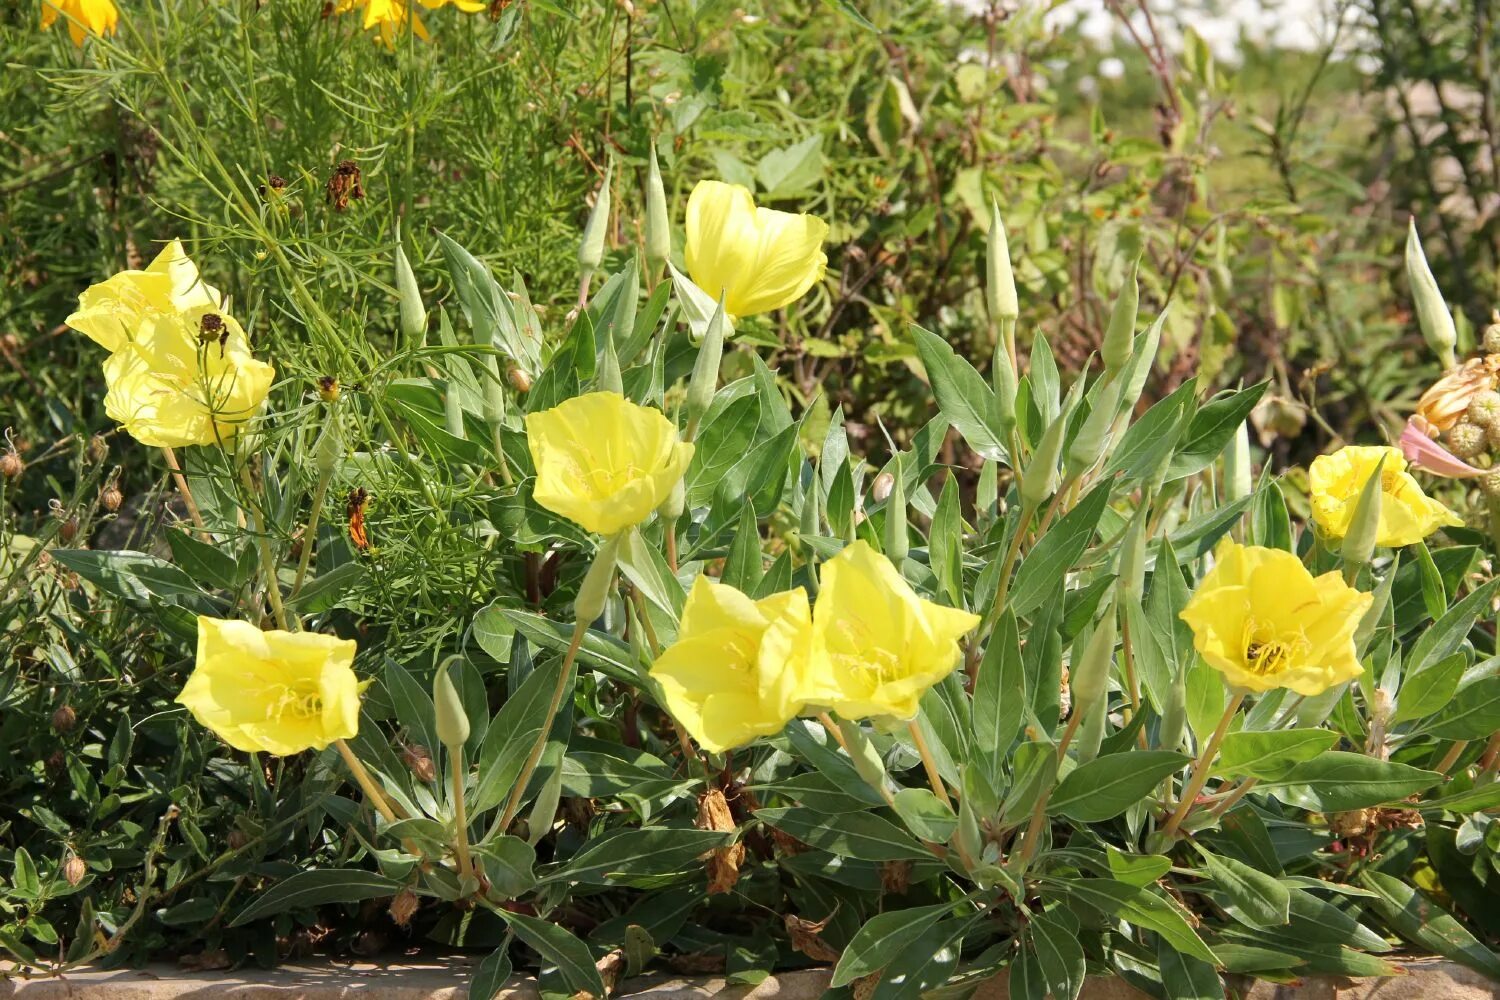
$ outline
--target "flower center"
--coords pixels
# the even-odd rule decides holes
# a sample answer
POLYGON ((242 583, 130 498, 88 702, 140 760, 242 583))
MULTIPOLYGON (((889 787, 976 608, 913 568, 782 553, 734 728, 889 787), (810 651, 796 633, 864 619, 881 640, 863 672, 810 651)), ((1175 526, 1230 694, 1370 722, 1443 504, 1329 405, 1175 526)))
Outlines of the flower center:
POLYGON ((1257 676, 1272 676, 1282 673, 1291 666, 1293 660, 1307 643, 1300 635, 1289 639, 1282 635, 1277 635, 1271 628, 1258 624, 1253 620, 1247 620, 1244 637, 1244 662, 1248 671, 1257 676))
POLYGON ((323 708, 321 694, 317 691, 301 691, 289 686, 282 686, 279 694, 267 702, 267 721, 316 718, 322 715, 323 708))
POLYGON ((839 621, 837 628, 842 648, 830 653, 843 668, 871 679, 876 686, 883 685, 899 679, 903 675, 901 660, 897 654, 872 638, 869 626, 857 619, 849 618, 839 621))

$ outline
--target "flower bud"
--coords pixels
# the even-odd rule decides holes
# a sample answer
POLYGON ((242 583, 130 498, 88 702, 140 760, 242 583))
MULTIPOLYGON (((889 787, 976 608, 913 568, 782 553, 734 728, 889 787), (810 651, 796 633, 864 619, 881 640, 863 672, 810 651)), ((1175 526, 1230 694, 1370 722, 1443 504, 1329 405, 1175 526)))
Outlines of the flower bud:
POLYGON ((667 498, 658 509, 661 516, 668 521, 675 521, 683 512, 685 508, 685 481, 679 477, 674 483, 671 491, 667 498))
POLYGON ((1447 447, 1457 458, 1467 460, 1475 457, 1485 450, 1489 436, 1486 428, 1467 421, 1459 421, 1444 434, 1444 441, 1447 447))
POLYGON ((997 408, 1003 433, 1008 433, 1016 424, 1016 400, 1018 388, 1018 377, 1005 344, 997 341, 992 361, 991 377, 997 399, 997 408))
POLYGON ((611 187, 613 161, 607 165, 602 184, 582 235, 578 253, 578 259, 581 273, 585 276, 591 275, 601 265, 604 255, 611 204, 611 187))
POLYGON ((1466 412, 1469 422, 1488 429, 1500 423, 1500 394, 1490 388, 1475 393, 1470 400, 1466 412))
POLYGON ((655 143, 653 140, 649 153, 646 194, 645 253, 647 261, 654 267, 659 267, 670 256, 670 223, 663 181, 660 173, 655 143))
POLYGON ((315 467, 321 478, 326 478, 333 474, 343 456, 343 441, 340 426, 335 414, 330 414, 316 444, 315 467))
POLYGON ((1007 236, 997 201, 992 197, 990 204, 990 223, 987 241, 986 270, 986 300, 991 319, 996 322, 1017 319, 1019 315, 1018 298, 1008 246, 1007 236))
POLYGON ((1080 376, 1062 409, 1045 430, 1026 467, 1020 491, 1024 507, 1035 511, 1059 486, 1059 465, 1067 429, 1082 383, 1080 376))
POLYGON ((1120 547, 1118 570, 1118 588, 1122 606, 1129 606, 1142 600, 1147 542, 1147 527, 1149 512, 1149 504, 1143 502, 1137 509, 1124 530, 1120 547))
POLYGON ((1139 305, 1139 293, 1137 277, 1138 262, 1132 266, 1130 274, 1121 289, 1113 307, 1108 325, 1101 346, 1101 358, 1107 372, 1113 375, 1122 370, 1130 360, 1133 350, 1136 324, 1139 305))
POLYGON ((318 378, 316 384, 319 397, 324 403, 332 403, 338 400, 341 394, 341 387, 338 379, 333 376, 325 375, 318 378))
POLYGON ((1241 421, 1223 454, 1224 493, 1226 501, 1233 502, 1249 495, 1252 490, 1252 474, 1249 447, 1248 426, 1241 421))
POLYGON ((875 790, 883 792, 888 781, 885 768, 879 752, 858 723, 839 719, 838 726, 848 753, 858 774, 875 790))
POLYGON ((685 403, 688 423, 685 437, 689 442, 694 438, 699 423, 710 407, 717 387, 722 359, 724 334, 726 321, 723 296, 719 302, 706 328, 689 382, 685 403))
POLYGON ((1370 563, 1378 538, 1383 492, 1382 483, 1384 459, 1383 455, 1361 489, 1348 529, 1343 540, 1340 553, 1348 573, 1370 563))
POLYGON ((1409 222, 1405 253, 1406 271, 1421 332, 1428 345, 1438 356, 1445 369, 1454 367, 1456 363, 1454 349, 1457 337, 1455 324, 1428 264, 1412 217, 1409 222))
POLYGON ((1160 748, 1174 752, 1181 746, 1186 727, 1186 671, 1178 671, 1174 676, 1166 692, 1163 713, 1158 733, 1160 748))
POLYGON ((1073 745, 1080 763, 1088 763, 1096 758, 1102 743, 1107 717, 1107 712, 1100 710, 1086 712, 1082 719, 1078 733, 1073 745))
POLYGON ((596 389, 623 395, 623 379, 618 355, 616 351, 612 334, 606 329, 603 338, 603 345, 595 380, 596 389))
POLYGON ((817 479, 815 475, 809 482, 802 499, 799 523, 799 534, 803 536, 811 536, 820 534, 822 522, 821 498, 817 479))
POLYGON ((1483 351, 1489 354, 1500 354, 1500 319, 1494 319, 1483 331, 1481 343, 1483 351))
POLYGON ((402 346, 410 351, 425 346, 427 328, 427 316, 417 281, 398 235, 395 252, 395 283, 398 295, 399 323, 402 346))
POLYGON ((445 428, 449 434, 457 438, 466 439, 467 435, 462 402, 451 380, 444 396, 444 406, 445 428))
POLYGON ((577 621, 586 623, 594 621, 603 614, 614 577, 618 553, 623 532, 609 537, 599 549, 579 588, 574 607, 577 621))
POLYGON ((452 752, 463 746, 470 734, 470 724, 459 693, 450 676, 450 665, 453 657, 439 666, 434 676, 433 696, 437 735, 441 743, 452 752))
POLYGON ((1076 434, 1068 444, 1065 459, 1065 468, 1068 475, 1075 477, 1083 475, 1099 461, 1110 439, 1118 408, 1118 402, 1122 384, 1119 379, 1106 375, 1107 381, 1095 389, 1091 410, 1076 434))
POLYGON ((482 386, 482 411, 486 423, 492 427, 497 427, 503 423, 505 412, 505 403, 503 386, 497 361, 493 355, 486 358, 481 376, 482 386))
POLYGON ((1114 653, 1117 631, 1114 599, 1110 598, 1082 655, 1070 668, 1073 711, 1089 713, 1104 700, 1114 653))
POLYGON ((909 543, 907 517, 907 500, 903 484, 900 478, 896 476, 889 501, 886 506, 886 556, 899 567, 900 561, 908 555, 909 543))

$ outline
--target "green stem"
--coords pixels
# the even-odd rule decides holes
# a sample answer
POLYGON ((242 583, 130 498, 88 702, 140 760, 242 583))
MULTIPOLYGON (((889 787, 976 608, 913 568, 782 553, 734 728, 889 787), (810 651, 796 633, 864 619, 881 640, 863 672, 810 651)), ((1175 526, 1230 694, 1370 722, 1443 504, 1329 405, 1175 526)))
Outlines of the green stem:
POLYGON ((1194 763, 1188 782, 1184 789, 1176 809, 1161 831, 1169 837, 1175 836, 1182 822, 1191 811, 1209 776, 1210 765, 1230 725, 1245 697, 1245 692, 1239 690, 1233 696, 1214 732, 1194 763))
POLYGON ((464 783, 464 747, 460 744, 449 748, 452 794, 454 814, 454 846, 460 880, 473 872, 473 865, 470 857, 467 828, 468 824, 464 783))
POLYGON ((250 472, 249 465, 241 467, 241 480, 247 492, 247 499, 260 553, 260 559, 264 573, 267 599, 278 627, 284 631, 294 630, 283 604, 275 564, 264 517, 256 501, 256 490, 250 472))
POLYGON ((313 492, 307 525, 303 535, 302 551, 298 563, 293 585, 288 596, 288 602, 294 602, 302 587, 307 574, 319 524, 320 516, 332 475, 332 470, 320 473, 313 492))

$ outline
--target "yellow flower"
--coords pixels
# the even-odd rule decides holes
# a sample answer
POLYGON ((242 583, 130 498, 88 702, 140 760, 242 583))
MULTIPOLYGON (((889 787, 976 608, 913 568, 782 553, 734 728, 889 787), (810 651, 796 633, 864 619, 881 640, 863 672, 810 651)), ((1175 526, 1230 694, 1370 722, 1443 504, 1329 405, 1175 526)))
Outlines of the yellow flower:
POLYGON ((699 576, 687 600, 677 640, 663 652, 650 671, 662 687, 669 710, 705 749, 715 753, 751 742, 757 737, 775 735, 804 707, 798 695, 808 662, 811 628, 807 595, 799 588, 755 601, 732 587, 699 576))
POLYGON ((537 472, 533 496, 541 506, 597 534, 612 535, 646 520, 670 495, 675 484, 684 476, 693 453, 693 445, 680 441, 675 425, 657 410, 636 404, 613 392, 595 392, 567 400, 548 410, 526 415, 525 422, 529 446, 537 472))
POLYGON ((1331 455, 1319 456, 1312 462, 1309 471, 1310 496, 1313 519, 1322 531, 1333 539, 1342 538, 1349 529, 1361 491, 1382 458, 1380 516, 1376 544, 1383 547, 1399 547, 1416 543, 1441 527, 1463 525, 1463 520, 1442 504, 1426 496, 1418 483, 1407 471, 1407 461, 1399 448, 1348 446, 1331 455))
POLYGON ((125 344, 105 362, 107 415, 121 423, 138 442, 155 448, 215 444, 231 440, 243 424, 257 415, 269 392, 275 373, 273 367, 252 357, 245 334, 231 316, 202 306, 179 313, 150 316, 132 341, 125 344))
POLYGON ((487 9, 490 5, 488 0, 420 0, 421 4, 430 9, 437 9, 450 4, 467 13, 474 13, 487 9))
POLYGON ((410 18, 413 32, 417 37, 425 40, 429 37, 425 25, 415 11, 410 10, 407 0, 337 0, 335 12, 345 13, 358 9, 364 10, 363 28, 378 29, 378 39, 389 48, 394 48, 396 42, 403 34, 408 18, 410 18))
POLYGON ((68 326, 84 334, 112 353, 136 338, 140 329, 154 316, 202 308, 221 309, 222 298, 218 290, 203 283, 196 268, 179 240, 172 240, 145 270, 126 270, 88 288, 79 296, 79 308, 65 320, 68 326))
POLYGON ((1225 542, 1216 550, 1216 564, 1200 584, 1180 616, 1192 628, 1196 650, 1209 665, 1223 673, 1231 686, 1257 692, 1282 687, 1312 697, 1362 674, 1355 649, 1354 633, 1374 597, 1346 585, 1337 571, 1314 578, 1296 556, 1283 550, 1225 542))
POLYGON ((113 0, 41 0, 41 27, 45 30, 61 17, 65 17, 71 39, 76 46, 82 47, 89 32, 101 37, 115 32, 118 19, 118 11, 113 0))
POLYGON ((290 755, 309 748, 321 750, 334 741, 357 735, 361 693, 367 684, 360 684, 352 669, 357 643, 312 632, 263 631, 247 622, 198 617, 198 642, 195 668, 176 701, 186 707, 196 720, 238 750, 290 755))
POLYGON ((827 259, 821 247, 830 230, 826 222, 810 215, 789 213, 756 207, 749 189, 716 181, 700 181, 693 190, 687 205, 685 259, 690 278, 715 301, 723 294, 726 312, 731 319, 772 311, 798 300, 824 275, 827 259))
POLYGON ((961 656, 958 640, 981 622, 978 616, 919 598, 887 558, 863 541, 855 541, 821 568, 821 589, 814 612, 812 661, 804 701, 830 707, 849 720, 877 716, 910 719, 916 715, 922 694, 950 673, 961 656))

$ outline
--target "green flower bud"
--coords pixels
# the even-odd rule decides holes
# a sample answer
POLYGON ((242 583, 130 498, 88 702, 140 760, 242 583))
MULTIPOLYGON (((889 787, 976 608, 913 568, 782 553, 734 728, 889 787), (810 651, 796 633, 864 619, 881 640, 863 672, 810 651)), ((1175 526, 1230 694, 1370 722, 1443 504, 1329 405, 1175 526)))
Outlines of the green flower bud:
POLYGON ((609 537, 599 549, 582 582, 574 603, 575 616, 578 622, 592 622, 603 614, 614 578, 619 550, 624 534, 620 533, 609 537))
POLYGON ((1130 274, 1123 285, 1115 302, 1101 347, 1101 358, 1107 372, 1113 375, 1122 370, 1130 360, 1134 346, 1135 330, 1139 305, 1139 291, 1137 277, 1138 263, 1132 265, 1130 274))
POLYGON ((1159 729, 1159 742, 1162 749, 1175 751, 1181 746, 1186 728, 1186 671, 1179 671, 1173 678, 1165 695, 1166 703, 1163 707, 1163 714, 1159 729))
POLYGON ((614 339, 610 330, 606 330, 603 338, 604 342, 595 379, 596 389, 603 391, 608 391, 623 395, 623 380, 619 358, 615 348, 614 339))
POLYGON ((683 478, 679 478, 674 483, 672 490, 667 499, 658 509, 659 513, 667 520, 672 521, 681 516, 685 508, 685 486, 683 478))
POLYGON ((1466 460, 1475 457, 1485 450, 1489 436, 1489 429, 1467 421, 1461 421, 1448 430, 1445 435, 1445 444, 1456 457, 1466 460))
POLYGON ((646 193, 645 254, 648 262, 659 267, 670 256, 670 222, 663 182, 659 168, 654 140, 650 146, 646 193))
POLYGON ((1080 763, 1087 763, 1095 759, 1102 744, 1107 714, 1104 710, 1089 711, 1084 717, 1073 745, 1080 763))
POLYGON ((604 179, 583 232, 578 253, 578 261, 582 275, 591 275, 601 265, 604 255, 608 224, 611 208, 611 186, 613 161, 606 166, 604 179))
POLYGON ((1081 393, 1083 381, 1081 377, 1076 380, 1058 414, 1045 430, 1026 467, 1020 492, 1023 504, 1026 508, 1034 510, 1056 491, 1059 485, 1059 469, 1067 428, 1075 405, 1081 393))
POLYGON ((1150 505, 1143 500, 1124 530, 1120 548, 1118 571, 1118 587, 1121 603, 1126 606, 1139 603, 1142 598, 1147 544, 1147 527, 1150 505))
POLYGON ((804 536, 814 536, 821 533, 821 500, 818 485, 818 480, 816 476, 810 479, 803 496, 799 521, 799 533, 804 536))
POLYGON ((1018 375, 1012 363, 1005 343, 997 341, 993 355, 991 376, 997 398, 999 415, 1003 431, 1008 433, 1016 424, 1016 400, 1018 389, 1018 375))
POLYGON ((1081 657, 1074 662, 1069 670, 1073 712, 1089 713, 1102 704, 1106 693, 1113 657, 1117 632, 1115 604, 1111 596, 1081 657))
POLYGON ((850 757, 858 774, 876 791, 884 791, 887 781, 887 776, 880 754, 858 723, 840 719, 838 725, 850 757))
POLYGON ((1252 475, 1247 424, 1241 421, 1223 454, 1224 493, 1226 501, 1234 501, 1249 495, 1252 489, 1252 475))
POLYGON ((1093 393, 1092 408, 1077 432, 1068 444, 1065 459, 1065 468, 1068 476, 1081 476, 1098 462, 1109 442, 1118 410, 1118 402, 1122 384, 1119 379, 1106 375, 1106 381, 1097 382, 1093 393))
POLYGON ((464 745, 470 735, 470 724, 458 691, 451 678, 449 670, 452 658, 439 667, 434 676, 433 695, 437 734, 441 743, 451 751, 464 745))
POLYGON ((445 425, 448 433, 460 439, 466 438, 466 434, 462 403, 454 385, 450 382, 444 397, 445 425))
POLYGON ((699 423, 710 407, 717 388, 722 358, 726 320, 722 295, 706 329, 689 382, 685 403, 687 418, 686 440, 691 441, 695 436, 699 423))
POLYGON ((339 422, 335 414, 330 413, 316 445, 315 466, 321 479, 332 475, 343 456, 343 439, 339 422))
POLYGON ((1362 487, 1347 531, 1343 540, 1340 553, 1348 572, 1368 564, 1373 554, 1378 536, 1383 489, 1382 482, 1384 456, 1378 461, 1375 469, 1362 487))
POLYGON ((492 355, 486 357, 484 363, 485 367, 482 378, 483 388, 483 414, 486 421, 491 427, 497 427, 503 422, 505 411, 505 399, 497 359, 492 355))
POLYGON ((987 240, 986 299, 991 319, 995 321, 1016 319, 1019 315, 1018 298, 1008 246, 1008 239, 997 201, 992 197, 990 204, 990 226, 987 240))
POLYGON ((1429 266, 1413 218, 1409 220, 1408 236, 1405 249, 1405 266, 1421 331, 1428 345, 1438 356, 1443 368, 1452 368, 1456 363, 1454 349, 1457 338, 1454 321, 1429 266))
POLYGON ((891 561, 899 566, 901 560, 907 556, 909 551, 909 541, 907 515, 907 500, 902 480, 900 475, 893 477, 892 490, 886 506, 886 554, 891 561))
POLYGON ((418 284, 398 235, 395 251, 395 285, 398 293, 399 323, 402 344, 408 351, 425 346, 427 327, 427 317, 418 284))

